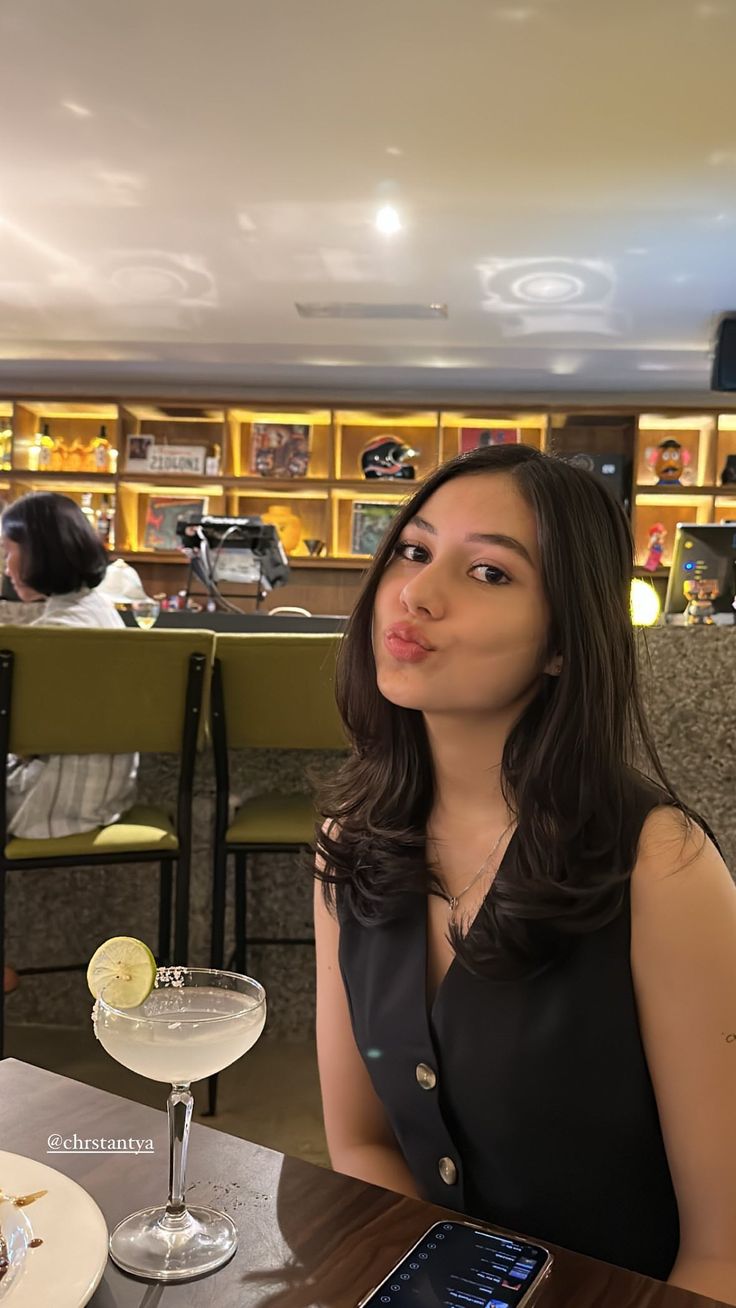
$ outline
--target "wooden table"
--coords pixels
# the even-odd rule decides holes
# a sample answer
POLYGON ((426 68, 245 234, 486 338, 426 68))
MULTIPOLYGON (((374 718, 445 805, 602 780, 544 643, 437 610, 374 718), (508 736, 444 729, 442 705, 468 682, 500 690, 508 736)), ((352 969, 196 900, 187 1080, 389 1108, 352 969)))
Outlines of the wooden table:
MULTIPOLYGON (((239 1229, 239 1248, 229 1264, 213 1275, 186 1284, 163 1286, 126 1277, 109 1260, 105 1275, 90 1304, 95 1308, 185 1308, 189 1305, 218 1308, 353 1308, 359 1298, 393 1267, 401 1254, 436 1220, 457 1214, 394 1194, 196 1124, 191 1131, 188 1174, 191 1201, 216 1204, 229 1212, 239 1229)), ((82 1185, 100 1206, 110 1229, 132 1210, 165 1201, 167 1181, 167 1125, 166 1114, 12 1059, 0 1062, 0 1148, 50 1164, 82 1185), (154 1140, 153 1155, 46 1154, 51 1133, 66 1137, 134 1137, 154 1140)), ((552 1273, 537 1299, 538 1308, 713 1308, 713 1301, 550 1245, 555 1257, 552 1273)))

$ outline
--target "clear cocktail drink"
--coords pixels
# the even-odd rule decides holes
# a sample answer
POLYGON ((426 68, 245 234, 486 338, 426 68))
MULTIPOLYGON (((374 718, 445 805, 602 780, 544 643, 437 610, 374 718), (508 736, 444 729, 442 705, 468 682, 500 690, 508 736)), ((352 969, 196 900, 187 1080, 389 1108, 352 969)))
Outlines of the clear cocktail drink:
POLYGON ((266 997, 262 986, 252 978, 213 969, 176 968, 158 970, 155 988, 139 1006, 122 1010, 105 1001, 104 989, 93 1009, 95 1032, 106 1051, 122 1065, 143 1076, 173 1085, 168 1101, 170 1155, 168 1204, 134 1213, 117 1225, 109 1241, 113 1261, 132 1274, 166 1282, 185 1279, 216 1269, 231 1257, 237 1245, 237 1230, 227 1214, 202 1207, 188 1208, 185 1202, 185 1168, 193 1100, 190 1083, 220 1072, 247 1052, 260 1036, 266 1018, 266 997))

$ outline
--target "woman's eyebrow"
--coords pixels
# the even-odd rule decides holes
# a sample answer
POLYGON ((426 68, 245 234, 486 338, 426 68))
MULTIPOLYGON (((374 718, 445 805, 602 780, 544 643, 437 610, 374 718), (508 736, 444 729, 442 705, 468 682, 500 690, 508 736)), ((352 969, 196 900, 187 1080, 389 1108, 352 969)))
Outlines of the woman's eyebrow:
MULTIPOLYGON (((530 566, 534 567, 533 561, 526 547, 515 538, 501 533, 470 533, 464 538, 468 542, 476 542, 487 543, 507 548, 519 554, 530 566)), ((426 531, 432 535, 437 535, 437 529, 428 521, 417 514, 412 520, 412 524, 426 531)))

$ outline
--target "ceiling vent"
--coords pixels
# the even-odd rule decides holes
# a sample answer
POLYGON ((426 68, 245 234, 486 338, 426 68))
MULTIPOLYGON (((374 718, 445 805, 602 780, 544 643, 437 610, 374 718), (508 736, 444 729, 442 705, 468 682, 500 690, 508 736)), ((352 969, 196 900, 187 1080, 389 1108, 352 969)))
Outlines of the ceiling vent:
POLYGON ((383 304, 355 302, 296 302, 295 306, 299 317, 313 319, 371 319, 394 320, 434 319, 446 319, 448 315, 447 305, 436 303, 383 304))

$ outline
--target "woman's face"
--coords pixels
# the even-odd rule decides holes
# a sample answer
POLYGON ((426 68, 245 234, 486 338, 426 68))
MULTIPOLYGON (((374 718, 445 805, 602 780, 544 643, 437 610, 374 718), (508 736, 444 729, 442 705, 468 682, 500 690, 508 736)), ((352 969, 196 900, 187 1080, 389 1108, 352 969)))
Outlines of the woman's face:
POLYGON ((18 543, 3 536, 0 542, 5 560, 5 573, 10 579, 19 599, 23 602, 31 602, 47 598, 25 584, 22 579, 22 552, 21 547, 18 543))
POLYGON ((542 584, 535 515, 507 473, 462 475, 444 484, 422 506, 418 515, 408 524, 380 581, 374 603, 373 644, 379 690, 391 703, 429 713, 494 713, 518 705, 519 711, 535 696, 543 672, 558 673, 559 659, 546 660, 549 611, 542 584))

